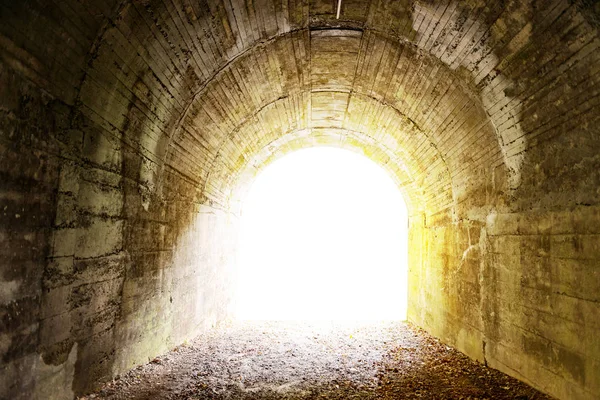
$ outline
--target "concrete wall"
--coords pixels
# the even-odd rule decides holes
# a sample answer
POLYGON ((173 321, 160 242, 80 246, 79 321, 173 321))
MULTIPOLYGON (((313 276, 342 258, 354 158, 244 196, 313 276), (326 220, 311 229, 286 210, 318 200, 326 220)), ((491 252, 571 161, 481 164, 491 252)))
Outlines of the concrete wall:
POLYGON ((298 148, 322 144, 354 148, 382 165, 393 175, 406 196, 411 216, 410 319, 464 352, 560 398, 591 399, 600 396, 600 349, 594 336, 600 322, 598 209, 600 149, 598 3, 582 0, 481 2, 343 0, 342 17, 337 21, 333 1, 255 2, 119 1, 66 1, 49 6, 40 2, 0 2, 0 356, 0 398, 67 398, 151 358, 227 316, 238 199, 251 178, 272 160, 298 148))
MULTIPOLYGON (((596 333, 600 319, 598 255, 600 240, 598 233, 598 121, 600 116, 595 105, 598 61, 593 54, 597 46, 597 9, 580 2, 576 8, 558 2, 517 14, 510 24, 494 24, 487 41, 496 41, 497 29, 519 31, 498 54, 489 53, 488 59, 495 59, 494 78, 478 75, 482 100, 505 148, 506 186, 475 195, 480 199, 485 198, 489 207, 471 207, 469 198, 455 206, 456 217, 452 221, 438 216, 416 220, 411 241, 424 244, 421 251, 412 255, 412 308, 408 311, 410 319, 475 358, 560 398, 569 399, 593 399, 600 395, 599 350, 596 333)), ((502 181, 493 177, 493 187, 502 181)))
MULTIPOLYGON (((84 6, 69 1, 51 9, 40 5, 3 2, 1 6, 0 61, 0 325, 0 399, 66 399, 83 392, 179 344, 221 321, 228 313, 236 220, 227 212, 199 202, 200 189, 167 170, 161 173, 160 187, 152 182, 148 158, 142 147, 144 139, 138 120, 143 117, 133 101, 128 116, 129 132, 137 130, 138 138, 130 141, 114 132, 109 134, 103 121, 86 112, 86 89, 77 88, 86 80, 86 65, 94 56, 94 38, 119 8, 101 1, 84 6)), ((106 112, 121 113, 115 105, 106 112)))
POLYGON ((577 207, 570 211, 490 214, 485 224, 477 225, 473 223, 447 226, 412 226, 411 247, 424 243, 421 252, 412 254, 410 266, 409 319, 487 365, 514 376, 560 398, 594 398, 598 392, 598 345, 595 332, 598 328, 598 290, 599 278, 595 259, 598 249, 597 208, 577 207))

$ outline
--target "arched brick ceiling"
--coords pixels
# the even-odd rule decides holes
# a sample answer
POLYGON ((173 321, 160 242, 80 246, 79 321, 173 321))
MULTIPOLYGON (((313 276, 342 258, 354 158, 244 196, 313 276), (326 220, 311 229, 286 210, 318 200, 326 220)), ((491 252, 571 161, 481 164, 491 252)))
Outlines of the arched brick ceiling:
POLYGON ((231 211, 238 212, 246 193, 256 176, 269 164, 291 152, 311 146, 329 146, 343 148, 364 155, 378 162, 390 175, 405 196, 408 206, 414 213, 423 212, 423 194, 416 185, 414 178, 401 160, 407 158, 399 155, 375 139, 361 133, 338 128, 313 128, 293 131, 279 137, 271 142, 260 151, 253 154, 252 158, 246 161, 244 167, 240 168, 233 174, 226 177, 221 171, 214 178, 212 170, 207 183, 207 188, 212 190, 212 184, 220 185, 214 190, 226 192, 228 198, 231 211))
POLYGON ((382 155, 392 152, 399 157, 390 160, 369 154, 381 164, 394 163, 389 169, 407 173, 397 178, 415 205, 431 214, 446 210, 470 197, 471 207, 483 207, 508 188, 519 187, 523 151, 528 144, 519 120, 524 105, 517 94, 530 89, 512 81, 511 76, 524 75, 531 66, 518 61, 519 52, 538 51, 527 47, 535 23, 537 36, 555 21, 578 21, 578 10, 558 0, 537 14, 529 2, 489 2, 371 1, 343 0, 341 20, 335 20, 335 5, 332 1, 300 2, 196 2, 167 0, 125 2, 97 40, 78 97, 83 112, 113 135, 112 139, 143 150, 145 158, 139 175, 141 183, 151 189, 157 186, 165 169, 205 189, 203 196, 213 203, 226 205, 242 172, 266 146, 274 145, 283 136, 296 133, 339 135, 341 143, 349 131, 361 141, 376 142, 382 155))
MULTIPOLYGON (((390 41, 374 36, 362 42, 363 33, 344 30, 321 30, 309 32, 304 30, 277 39, 245 54, 225 69, 197 96, 174 139, 173 164, 179 165, 186 176, 199 176, 204 181, 209 177, 207 195, 215 200, 224 195, 220 188, 227 188, 222 183, 234 175, 258 152, 282 136, 300 130, 317 131, 335 130, 342 144, 347 131, 374 139, 383 154, 390 153, 399 156, 392 161, 404 166, 411 178, 400 179, 406 184, 414 183, 408 197, 420 189, 428 192, 429 209, 437 210, 447 208, 452 200, 448 160, 438 147, 439 137, 445 131, 432 129, 429 124, 442 124, 453 109, 451 94, 473 104, 467 109, 479 111, 480 125, 485 125, 485 114, 464 91, 447 70, 442 78, 444 95, 437 99, 429 83, 411 86, 398 82, 418 66, 427 73, 437 64, 435 60, 423 60, 426 56, 417 56, 412 48, 403 48, 390 41), (430 104, 434 101, 445 105, 444 113, 434 113, 440 109, 431 106, 420 110, 416 103, 430 104), (298 49, 299 59, 292 56, 284 49, 298 49), (330 59, 336 60, 336 67, 330 68, 330 59), (368 70, 382 70, 376 74, 368 70), (448 82, 455 87, 444 87, 448 82)), ((497 146, 489 123, 487 143, 497 146)), ((375 160, 384 164, 389 161, 384 158, 375 160)), ((485 140, 471 148, 476 151, 485 140)), ((463 168, 454 165, 457 173, 463 168)))

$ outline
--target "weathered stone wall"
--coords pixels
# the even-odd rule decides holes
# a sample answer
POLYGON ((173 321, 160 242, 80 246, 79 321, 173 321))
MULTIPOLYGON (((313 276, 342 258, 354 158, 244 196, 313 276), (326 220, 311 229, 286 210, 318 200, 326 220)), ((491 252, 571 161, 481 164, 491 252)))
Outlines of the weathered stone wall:
POLYGON ((502 42, 501 51, 488 51, 487 62, 474 58, 482 66, 488 65, 488 75, 481 74, 474 80, 481 89, 482 102, 499 135, 508 175, 506 194, 494 199, 488 211, 463 208, 467 217, 449 225, 427 220, 412 236, 425 244, 420 254, 413 255, 414 275, 411 319, 478 359, 560 398, 594 398, 598 396, 600 377, 598 370, 600 354, 595 335, 600 317, 598 298, 599 274, 596 268, 600 241, 597 234, 598 192, 598 131, 599 114, 595 108, 598 79, 597 6, 556 2, 543 7, 523 3, 504 19, 497 20, 479 46, 497 49, 502 42))
POLYGON ((561 398, 591 399, 599 396, 600 347, 594 337, 600 318, 598 256, 599 118, 599 7, 595 1, 481 1, 343 0, 341 20, 335 20, 335 1, 269 1, 260 2, 163 0, 109 2, 72 0, 50 6, 39 2, 1 2, 0 7, 0 310, 1 398, 63 398, 81 392, 175 345, 227 316, 238 202, 249 181, 273 159, 301 147, 323 144, 354 148, 382 165, 392 174, 406 196, 411 216, 410 319, 473 357, 561 398))
POLYGON ((156 158, 150 159, 145 146, 150 142, 144 106, 148 93, 141 81, 132 82, 136 95, 126 102, 95 103, 103 95, 116 98, 119 91, 106 75, 98 88, 98 73, 89 70, 107 43, 94 40, 112 24, 108 21, 123 12, 123 7, 103 1, 84 5, 72 1, 50 6, 35 3, 3 2, 0 6, 0 206, 1 212, 0 232, 0 399, 63 399, 92 389, 95 385, 185 341, 228 315, 236 220, 225 211, 205 205, 199 200, 201 188, 184 180, 170 170, 162 172, 160 187, 152 179, 158 175, 156 158), (104 115, 92 111, 95 106, 103 107, 104 115), (122 120, 118 127, 105 116, 122 120))

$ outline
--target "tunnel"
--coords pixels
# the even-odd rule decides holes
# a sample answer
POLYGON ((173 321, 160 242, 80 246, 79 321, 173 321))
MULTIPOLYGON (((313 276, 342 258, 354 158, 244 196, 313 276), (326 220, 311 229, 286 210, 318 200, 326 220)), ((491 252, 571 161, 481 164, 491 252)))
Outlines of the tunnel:
POLYGON ((239 219, 244 197, 257 176, 275 161, 299 149, 330 146, 358 152, 386 170, 402 193, 408 210, 408 321, 478 362, 509 375, 559 399, 596 399, 600 397, 600 184, 600 3, 594 0, 251 0, 112 0, 0 1, 0 399, 73 399, 226 321, 231 316, 239 219))

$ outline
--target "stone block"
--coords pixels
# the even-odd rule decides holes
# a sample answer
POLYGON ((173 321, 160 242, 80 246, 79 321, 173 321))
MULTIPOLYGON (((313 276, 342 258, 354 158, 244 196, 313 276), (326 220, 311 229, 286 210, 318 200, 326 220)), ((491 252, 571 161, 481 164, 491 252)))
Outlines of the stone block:
POLYGON ((121 251, 123 243, 123 231, 124 221, 101 217, 91 217, 88 225, 79 229, 77 237, 76 246, 74 253, 77 258, 87 258, 104 256, 117 253, 121 251))

